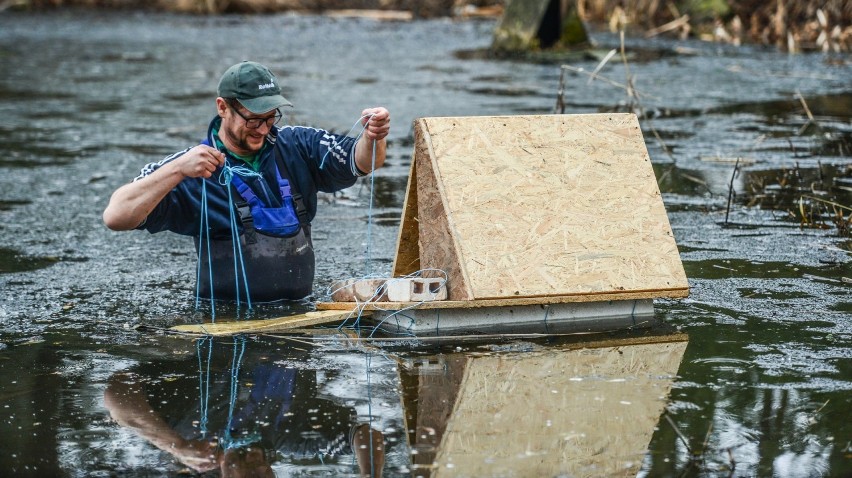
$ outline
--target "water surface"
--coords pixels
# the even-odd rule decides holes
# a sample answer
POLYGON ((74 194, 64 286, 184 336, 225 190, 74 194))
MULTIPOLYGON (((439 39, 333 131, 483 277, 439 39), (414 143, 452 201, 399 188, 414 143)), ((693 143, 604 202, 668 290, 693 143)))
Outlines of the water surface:
MULTIPOLYGON (((212 437, 234 445, 253 442, 280 475, 356 476, 360 465, 383 456, 384 476, 535 476, 539 473, 599 477, 620 470, 645 476, 843 476, 852 473, 852 351, 851 241, 839 235, 828 210, 816 210, 817 228, 802 228, 797 212, 803 194, 850 205, 852 61, 848 56, 783 54, 758 47, 733 48, 694 42, 628 39, 639 102, 608 84, 569 74, 564 100, 567 114, 640 109, 650 114, 642 125, 692 291, 687 300, 656 302, 658 329, 594 338, 508 339, 435 345, 429 341, 354 342, 343 336, 290 338, 265 336, 199 342, 161 332, 172 324, 201 322, 210 312, 193 307, 194 253, 190 240, 166 234, 108 232, 99 218, 112 190, 135 176, 142 165, 199 141, 212 115, 216 81, 227 66, 244 59, 260 60, 278 72, 294 105, 288 121, 348 132, 365 106, 386 105, 393 114, 388 166, 375 175, 373 216, 368 216, 369 181, 323 199, 313 232, 318 255, 317 296, 334 280, 390 270, 412 150, 412 122, 416 117, 552 113, 555 108, 561 61, 499 61, 477 53, 488 47, 493 21, 392 23, 295 15, 204 17, 116 12, 59 11, 41 14, 4 13, 0 18, 0 135, 6 150, 0 161, 0 469, 17 476, 171 475, 208 466, 159 443, 148 427, 115 417, 159 417, 167 430, 182 432, 197 448, 212 437), (489 384, 485 370, 515 371, 489 384), (513 434, 504 424, 523 421, 513 434)), ((309 309, 309 303, 257 306, 255 317, 274 317, 309 309)), ((623 83, 625 67, 615 60, 600 73, 623 83)), ((614 35, 594 33, 601 50, 618 46, 614 35)), ((569 64, 592 71, 595 59, 574 59, 569 64)))

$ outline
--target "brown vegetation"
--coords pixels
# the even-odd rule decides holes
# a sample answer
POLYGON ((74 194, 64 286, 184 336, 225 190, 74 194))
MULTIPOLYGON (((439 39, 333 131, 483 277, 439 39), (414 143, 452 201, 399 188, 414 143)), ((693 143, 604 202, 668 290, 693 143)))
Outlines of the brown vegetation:
MULTIPOLYGON (((685 37, 692 35, 703 39, 738 44, 745 42, 773 45, 792 52, 807 50, 838 51, 852 51, 852 0, 576 0, 579 17, 590 23, 609 25, 615 32, 623 28, 643 31, 646 35, 673 34, 685 37)), ((339 10, 390 10, 410 12, 412 18, 428 18, 446 16, 468 16, 499 15, 505 0, 0 0, 0 11, 8 7, 41 8, 72 6, 115 8, 145 8, 201 14, 278 12, 287 11, 324 12, 339 10)))
POLYGON ((583 18, 589 22, 608 23, 613 30, 628 27, 640 28, 650 34, 673 33, 682 36, 697 34, 700 38, 736 44, 747 42, 774 45, 792 52, 805 50, 852 51, 852 0, 696 0, 692 1, 644 0, 578 0, 578 7, 583 18))

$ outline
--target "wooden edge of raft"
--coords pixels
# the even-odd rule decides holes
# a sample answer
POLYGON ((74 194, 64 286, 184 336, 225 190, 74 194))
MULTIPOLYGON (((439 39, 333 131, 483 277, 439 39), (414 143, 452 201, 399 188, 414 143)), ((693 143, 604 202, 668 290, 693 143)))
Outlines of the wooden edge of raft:
POLYGON ((629 300, 664 298, 684 298, 689 296, 689 288, 678 288, 667 290, 638 291, 568 295, 564 296, 552 296, 479 299, 463 301, 397 302, 374 302, 357 304, 352 302, 317 302, 315 305, 318 311, 323 310, 353 311, 357 308, 364 310, 438 309, 451 308, 464 309, 486 307, 520 306, 525 305, 541 305, 582 302, 605 302, 629 300))
POLYGON ((246 333, 273 332, 294 329, 344 320, 352 316, 355 307, 350 307, 347 311, 335 310, 319 310, 291 316, 269 319, 252 320, 206 323, 202 324, 189 324, 170 327, 170 331, 188 334, 210 336, 226 336, 246 333))

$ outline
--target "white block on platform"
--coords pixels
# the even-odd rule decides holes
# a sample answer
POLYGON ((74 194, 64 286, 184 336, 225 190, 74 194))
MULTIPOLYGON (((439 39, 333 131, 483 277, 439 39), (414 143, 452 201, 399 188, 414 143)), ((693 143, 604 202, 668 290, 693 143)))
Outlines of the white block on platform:
POLYGON ((335 282, 331 287, 332 293, 332 300, 336 302, 379 302, 388 300, 386 292, 385 284, 388 279, 384 278, 376 279, 349 279, 342 281, 335 282))
POLYGON ((447 296, 447 291, 445 285, 445 280, 441 278, 397 278, 389 280, 386 284, 388 300, 392 302, 424 302, 440 300, 446 300, 447 296))

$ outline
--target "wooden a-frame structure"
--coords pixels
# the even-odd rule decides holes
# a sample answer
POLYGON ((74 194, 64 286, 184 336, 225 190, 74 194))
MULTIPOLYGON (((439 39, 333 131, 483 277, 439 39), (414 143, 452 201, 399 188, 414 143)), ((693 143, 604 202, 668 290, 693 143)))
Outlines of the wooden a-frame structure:
POLYGON ((393 266, 394 278, 422 269, 441 269, 448 274, 449 301, 484 301, 515 299, 537 302, 605 301, 688 296, 688 284, 637 119, 632 113, 569 115, 422 118, 415 121, 415 148, 393 266))

